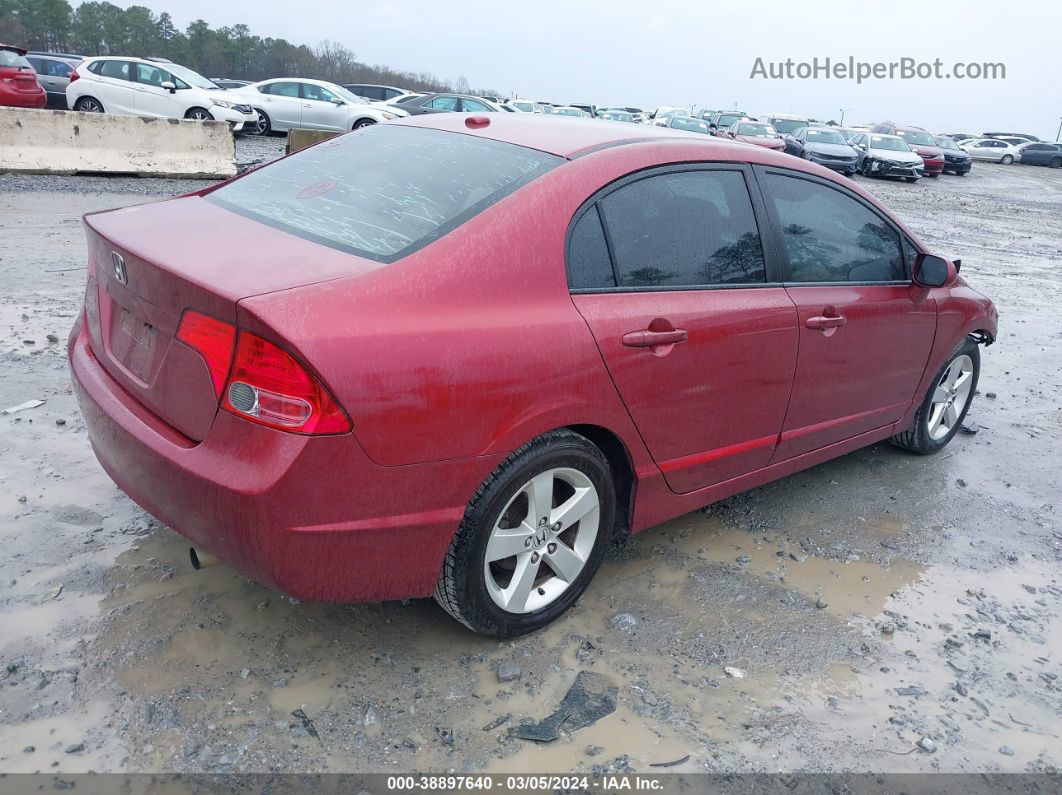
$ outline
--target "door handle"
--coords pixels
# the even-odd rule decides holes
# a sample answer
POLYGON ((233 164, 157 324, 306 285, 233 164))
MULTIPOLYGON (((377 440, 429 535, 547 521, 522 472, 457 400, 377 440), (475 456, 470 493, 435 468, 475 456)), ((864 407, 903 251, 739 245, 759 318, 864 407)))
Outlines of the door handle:
POLYGON ((665 331, 653 331, 647 330, 630 332, 623 335, 622 342, 624 346, 638 348, 647 348, 665 345, 669 345, 686 342, 688 338, 688 332, 684 329, 673 329, 665 331))
POLYGON ((847 321, 846 316, 819 316, 811 317, 806 320, 806 327, 810 329, 824 331, 844 326, 847 321))

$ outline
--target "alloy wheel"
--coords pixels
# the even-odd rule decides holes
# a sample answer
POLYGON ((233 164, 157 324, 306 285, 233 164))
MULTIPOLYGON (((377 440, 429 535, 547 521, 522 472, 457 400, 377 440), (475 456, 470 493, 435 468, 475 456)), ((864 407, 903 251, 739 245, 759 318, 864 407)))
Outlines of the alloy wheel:
POLYGON ((574 468, 553 468, 535 476, 518 490, 502 511, 491 532, 484 556, 484 573, 487 590, 493 602, 507 612, 522 614, 541 610, 552 603, 574 583, 583 571, 594 548, 600 524, 600 499, 594 484, 586 474, 574 468))
POLYGON ((187 118, 194 120, 204 121, 213 119, 207 111, 199 109, 196 109, 188 114, 187 118))
POLYGON ((95 100, 89 99, 83 99, 78 103, 77 108, 80 112, 85 112, 98 113, 102 112, 102 107, 95 100))
POLYGON ((956 426, 969 398, 973 382, 973 361, 969 355, 963 354, 953 360, 940 378, 934 390, 929 411, 927 415, 927 430, 930 438, 936 442, 949 435, 956 426))

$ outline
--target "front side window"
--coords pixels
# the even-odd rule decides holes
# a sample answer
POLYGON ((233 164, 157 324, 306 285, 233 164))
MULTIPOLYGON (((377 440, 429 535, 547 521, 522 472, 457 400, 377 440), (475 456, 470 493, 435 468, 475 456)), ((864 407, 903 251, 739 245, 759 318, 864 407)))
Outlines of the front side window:
POLYGON ((491 109, 483 103, 477 100, 463 99, 462 102, 462 110, 468 112, 489 112, 491 109))
POLYGON ((251 172, 205 195, 206 200, 256 221, 327 246, 381 262, 391 262, 434 241, 544 173, 564 162, 563 158, 515 145, 477 137, 423 128, 373 124, 355 136, 341 136, 251 172))
POLYGON ((325 102, 332 102, 338 100, 337 96, 329 90, 315 84, 303 83, 302 86, 303 98, 309 100, 325 102))
POLYGON ((136 75, 136 81, 143 84, 160 87, 164 81, 169 81, 170 76, 158 68, 152 65, 141 63, 135 63, 136 75))
POLYGON ((768 188, 776 210, 790 266, 787 282, 880 282, 903 281, 908 278, 898 232, 887 222, 860 202, 841 191, 809 180, 773 174, 767 176, 768 188))
POLYGON ((620 287, 682 287, 766 282, 766 273, 759 233, 743 174, 739 171, 699 170, 650 176, 620 188, 601 199, 599 204, 610 238, 620 287))

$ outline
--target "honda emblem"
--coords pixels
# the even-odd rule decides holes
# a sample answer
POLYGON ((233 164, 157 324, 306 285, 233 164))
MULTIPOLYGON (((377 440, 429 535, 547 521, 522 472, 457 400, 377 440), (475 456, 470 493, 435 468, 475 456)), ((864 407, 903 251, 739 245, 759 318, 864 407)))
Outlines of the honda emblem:
POLYGON ((114 278, 121 284, 127 284, 127 272, 124 259, 118 252, 112 250, 111 255, 114 278))

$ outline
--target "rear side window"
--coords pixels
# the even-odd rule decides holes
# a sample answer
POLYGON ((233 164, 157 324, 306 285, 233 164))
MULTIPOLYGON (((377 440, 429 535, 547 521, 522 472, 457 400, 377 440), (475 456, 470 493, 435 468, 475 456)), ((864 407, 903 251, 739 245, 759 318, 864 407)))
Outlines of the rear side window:
POLYGON ((583 214, 572 228, 568 250, 569 285, 573 289, 607 288, 616 286, 615 277, 597 206, 593 205, 583 214))
POLYGON ((741 172, 715 169, 661 174, 646 178, 622 187, 603 198, 599 203, 612 247, 620 287, 680 287, 756 283, 765 283, 766 273, 759 233, 744 177, 741 172))
POLYGON ((776 209, 790 266, 787 282, 883 282, 908 280, 899 233, 881 217, 853 198, 840 191, 809 180, 775 174, 767 174, 768 189, 776 209))
POLYGON ((358 132, 335 138, 250 173, 207 194, 205 199, 251 219, 319 243, 381 262, 391 262, 429 244, 524 185, 564 162, 562 158, 532 149, 469 135, 396 125, 374 125, 358 132))
POLYGON ((28 60, 13 50, 0 49, 0 67, 29 69, 33 68, 28 60))
POLYGON ((126 80, 130 80, 130 63, 123 61, 104 61, 100 63, 99 70, 92 70, 101 76, 115 79, 126 80))

